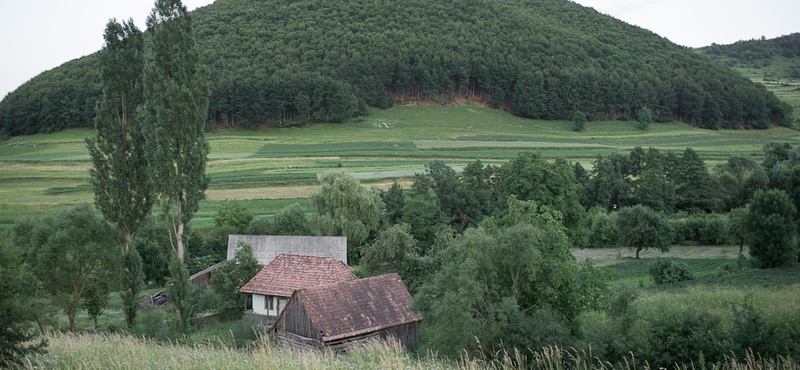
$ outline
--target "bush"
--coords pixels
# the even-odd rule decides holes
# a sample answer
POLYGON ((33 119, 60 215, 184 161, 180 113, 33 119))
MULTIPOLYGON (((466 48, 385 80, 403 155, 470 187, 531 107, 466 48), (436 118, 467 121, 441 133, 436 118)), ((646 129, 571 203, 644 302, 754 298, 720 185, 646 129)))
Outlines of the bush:
POLYGON ((618 238, 618 230, 614 220, 611 216, 605 213, 598 213, 593 216, 592 215, 590 235, 590 246, 597 248, 612 248, 616 246, 618 238))
POLYGON ((656 284, 671 284, 683 281, 694 279, 692 270, 685 262, 675 262, 671 260, 658 258, 655 262, 651 264, 649 268, 650 274, 656 284))
POLYGON ((164 342, 174 340, 179 337, 173 329, 174 316, 169 314, 167 311, 159 309, 152 309, 150 310, 140 310, 137 316, 136 325, 130 331, 132 334, 154 340, 164 342))

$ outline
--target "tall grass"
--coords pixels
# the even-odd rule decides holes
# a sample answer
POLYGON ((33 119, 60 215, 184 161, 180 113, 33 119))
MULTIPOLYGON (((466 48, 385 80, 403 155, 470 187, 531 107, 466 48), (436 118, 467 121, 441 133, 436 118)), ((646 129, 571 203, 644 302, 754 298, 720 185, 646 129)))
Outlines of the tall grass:
MULTIPOLYGON (((432 355, 417 357, 407 352, 396 342, 378 342, 354 349, 344 355, 320 351, 298 351, 277 346, 264 337, 250 350, 238 350, 220 346, 171 343, 166 344, 119 334, 80 334, 52 333, 48 335, 49 344, 48 353, 28 358, 22 366, 26 369, 246 369, 434 369, 495 370, 518 369, 557 370, 623 370, 650 369, 649 364, 638 362, 633 354, 617 364, 602 361, 585 351, 555 347, 546 347, 536 351, 505 350, 493 360, 477 359, 464 359, 453 361, 439 359, 432 355)), ((675 366, 675 370, 701 369, 738 370, 800 370, 800 363, 790 357, 779 357, 772 359, 764 359, 750 353, 745 358, 727 357, 724 362, 717 364, 684 364, 675 366)))

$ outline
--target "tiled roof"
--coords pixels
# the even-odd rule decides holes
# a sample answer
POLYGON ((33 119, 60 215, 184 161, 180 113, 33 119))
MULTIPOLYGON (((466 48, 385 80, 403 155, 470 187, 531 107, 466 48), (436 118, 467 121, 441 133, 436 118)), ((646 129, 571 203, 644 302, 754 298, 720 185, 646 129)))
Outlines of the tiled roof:
POLYGON ((298 290, 294 299, 300 299, 315 329, 320 331, 324 342, 351 337, 399 325, 420 321, 422 316, 407 309, 412 304, 412 298, 398 274, 388 274, 369 278, 344 282, 336 284, 298 290))
POLYGON ((284 297, 290 297, 295 290, 329 284, 358 279, 351 271, 351 267, 331 257, 322 257, 305 255, 285 254, 280 254, 260 271, 253 279, 240 289, 239 292, 284 297))

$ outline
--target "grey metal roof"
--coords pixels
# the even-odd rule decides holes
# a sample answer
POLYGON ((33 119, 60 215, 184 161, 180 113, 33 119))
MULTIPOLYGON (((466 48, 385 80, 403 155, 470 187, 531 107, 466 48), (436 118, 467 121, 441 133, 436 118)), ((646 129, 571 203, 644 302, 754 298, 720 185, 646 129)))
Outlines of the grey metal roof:
POLYGON ((231 234, 229 237, 227 253, 227 259, 232 260, 238 247, 237 246, 239 241, 244 241, 252 246, 254 255, 260 265, 267 265, 280 254, 292 254, 307 255, 325 257, 332 257, 337 260, 347 264, 347 241, 346 237, 340 236, 283 236, 261 235, 237 235, 231 234))

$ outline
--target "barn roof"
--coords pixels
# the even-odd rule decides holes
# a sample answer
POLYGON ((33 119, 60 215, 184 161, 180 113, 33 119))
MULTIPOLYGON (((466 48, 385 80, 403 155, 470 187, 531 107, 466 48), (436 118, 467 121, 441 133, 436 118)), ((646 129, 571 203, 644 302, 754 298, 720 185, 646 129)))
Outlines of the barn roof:
POLYGON ((421 315, 408 311, 413 299, 398 274, 388 274, 369 278, 298 290, 294 298, 301 301, 315 329, 320 331, 324 342, 356 336, 399 325, 420 321, 421 315))
POLYGON ((227 259, 232 260, 238 247, 238 242, 241 241, 247 242, 253 249, 253 253, 259 264, 266 265, 281 254, 314 255, 312 256, 332 257, 347 264, 347 241, 346 237, 336 236, 286 236, 264 235, 237 235, 233 234, 229 236, 227 255, 227 259))
POLYGON ((322 257, 305 255, 281 254, 268 264, 245 285, 241 288, 239 292, 273 296, 290 297, 295 290, 329 284, 358 279, 352 272, 352 268, 342 262, 330 257, 322 257))

